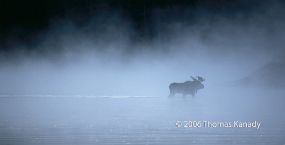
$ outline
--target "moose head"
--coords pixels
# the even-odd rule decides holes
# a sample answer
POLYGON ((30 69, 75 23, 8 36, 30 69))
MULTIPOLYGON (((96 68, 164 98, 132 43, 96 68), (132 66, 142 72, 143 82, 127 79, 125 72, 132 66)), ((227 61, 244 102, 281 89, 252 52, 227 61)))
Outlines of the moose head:
POLYGON ((190 77, 194 80, 192 81, 197 81, 202 82, 206 80, 202 77, 200 76, 196 76, 198 77, 196 78, 192 76, 190 77))

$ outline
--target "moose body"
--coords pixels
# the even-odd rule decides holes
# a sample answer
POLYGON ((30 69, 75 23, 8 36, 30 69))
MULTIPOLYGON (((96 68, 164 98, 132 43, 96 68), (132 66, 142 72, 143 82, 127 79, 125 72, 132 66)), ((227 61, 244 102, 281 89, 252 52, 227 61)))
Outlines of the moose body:
POLYGON ((169 86, 170 93, 169 96, 175 96, 177 94, 182 94, 183 96, 188 95, 189 95, 196 96, 194 95, 198 92, 197 91, 204 88, 204 85, 202 83, 205 79, 201 78, 203 77, 198 77, 198 79, 197 79, 193 77, 192 76, 193 81, 188 81, 181 83, 171 83, 169 86))

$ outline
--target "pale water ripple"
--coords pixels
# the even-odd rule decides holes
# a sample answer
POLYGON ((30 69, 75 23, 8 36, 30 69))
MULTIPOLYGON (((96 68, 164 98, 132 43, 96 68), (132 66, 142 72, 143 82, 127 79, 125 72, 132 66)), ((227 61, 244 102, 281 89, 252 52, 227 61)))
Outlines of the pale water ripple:
MULTIPOLYGON (((113 145, 131 145, 135 144, 142 145, 178 145, 191 144, 208 145, 247 145, 251 144, 266 145, 281 145, 285 144, 285 124, 282 118, 267 118, 264 112, 264 118, 261 116, 248 117, 251 119, 255 117, 263 121, 262 127, 258 130, 250 128, 226 128, 201 128, 197 129, 189 128, 177 128, 175 125, 176 120, 187 119, 207 119, 211 120, 228 118, 227 112, 219 112, 220 114, 216 114, 215 107, 209 108, 208 103, 196 98, 175 98, 143 96, 106 96, 94 97, 88 95, 84 96, 62 97, 64 96, 6 96, 2 95, 0 98, 0 145, 35 145, 39 144, 44 145, 113 145)), ((236 112, 236 118, 240 118, 245 119, 245 117, 236 112)), ((235 116, 228 116, 234 119, 235 116)))

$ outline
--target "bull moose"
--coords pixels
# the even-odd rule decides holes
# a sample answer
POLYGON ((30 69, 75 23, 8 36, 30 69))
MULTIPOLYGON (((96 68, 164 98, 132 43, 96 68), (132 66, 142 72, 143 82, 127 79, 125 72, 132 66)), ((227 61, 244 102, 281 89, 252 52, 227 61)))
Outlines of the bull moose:
POLYGON ((199 76, 197 76, 197 78, 191 76, 192 80, 193 81, 186 81, 182 83, 175 83, 175 82, 170 84, 169 87, 170 92, 169 96, 172 97, 170 96, 175 96, 177 94, 182 94, 183 96, 188 95, 196 96, 194 95, 198 92, 197 91, 204 88, 204 85, 201 83, 206 80, 205 79, 199 76))

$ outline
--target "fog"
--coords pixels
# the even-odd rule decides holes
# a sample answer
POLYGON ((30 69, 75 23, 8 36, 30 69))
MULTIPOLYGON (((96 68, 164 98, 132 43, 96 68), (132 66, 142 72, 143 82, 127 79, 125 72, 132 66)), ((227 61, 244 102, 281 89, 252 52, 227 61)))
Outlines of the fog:
POLYGON ((233 82, 246 77, 251 73, 271 62, 282 61, 283 53, 282 43, 284 38, 284 22, 280 19, 284 17, 275 9, 268 12, 233 18, 219 17, 197 20, 196 24, 188 24, 183 21, 173 21, 159 25, 158 35, 150 40, 136 41, 131 22, 119 15, 91 19, 82 26, 78 26, 71 21, 52 19, 49 30, 35 38, 36 42, 31 46, 38 49, 30 49, 23 45, 16 46, 15 51, 3 56, 1 64, 1 93, 48 94, 59 94, 63 93, 80 94, 115 95, 119 94, 142 95, 164 95, 168 93, 168 84, 175 81, 182 82, 190 79, 190 76, 200 75, 206 78, 205 84, 214 86, 233 82))
MULTIPOLYGON (((1 96, 7 104, 2 103, 2 110, 11 110, 8 112, 1 111, 2 121, 2 126, 23 126, 52 127, 49 131, 44 129, 38 132, 52 132, 59 136, 66 136, 76 132, 91 130, 98 135, 94 128, 105 134, 106 128, 114 129, 114 135, 118 135, 119 129, 128 126, 129 131, 123 132, 131 136, 141 127, 148 133, 150 127, 171 131, 171 126, 177 120, 201 119, 212 120, 257 120, 263 122, 265 134, 273 126, 273 130, 279 127, 284 128, 284 118, 280 110, 284 110, 284 79, 282 75, 284 71, 284 35, 285 27, 283 11, 277 4, 273 4, 268 7, 262 6, 255 11, 246 15, 242 14, 233 17, 210 15, 206 17, 197 14, 195 21, 175 17, 161 20, 163 16, 157 14, 158 10, 161 14, 168 13, 168 9, 161 9, 154 11, 152 16, 155 21, 149 24, 153 27, 155 34, 149 38, 145 38, 136 33, 133 22, 119 12, 115 11, 91 18, 81 24, 76 23, 69 19, 55 18, 51 19, 49 27, 46 31, 41 32, 30 45, 16 43, 12 51, 2 52, 0 66, 0 92, 1 96), (199 91, 195 97, 188 96, 184 97, 178 96, 168 99, 170 83, 191 80, 191 76, 201 76, 205 78, 205 88, 199 91), (58 127, 62 127, 60 133, 53 131, 58 127), (112 120, 117 121, 108 127, 112 120), (73 131, 71 127, 75 127, 79 127, 73 131), (160 117, 163 121, 156 119, 160 117)), ((15 130, 5 128, 7 132, 1 131, 2 135, 12 134, 19 137, 15 130)), ((24 130, 23 132, 33 135, 37 130, 24 130)), ((276 138, 282 143, 281 138, 276 138)))

